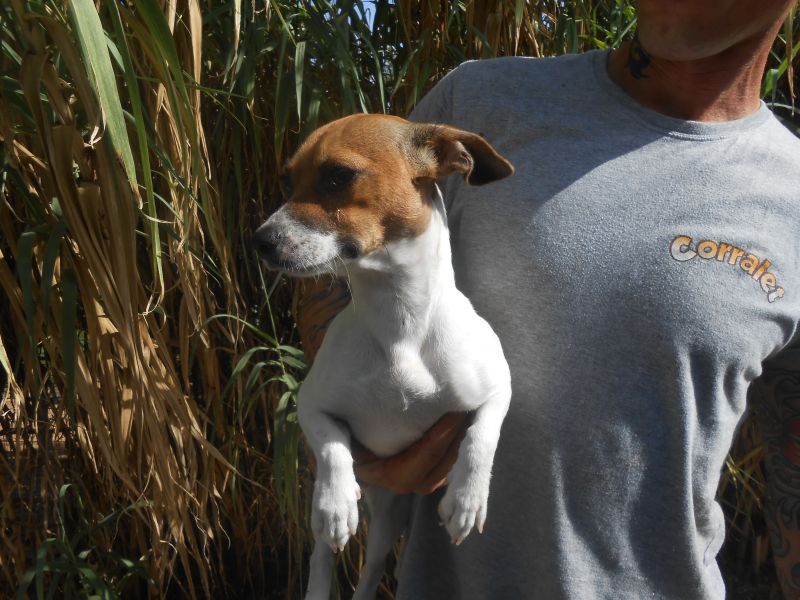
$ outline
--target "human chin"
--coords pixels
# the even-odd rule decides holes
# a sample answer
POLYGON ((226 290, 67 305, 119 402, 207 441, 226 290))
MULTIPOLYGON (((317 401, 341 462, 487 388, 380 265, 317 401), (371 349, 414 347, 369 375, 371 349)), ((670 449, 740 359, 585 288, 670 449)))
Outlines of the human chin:
POLYGON ((703 31, 696 31, 686 28, 671 27, 662 25, 650 26, 646 23, 639 26, 638 35, 639 41, 644 51, 653 58, 677 62, 685 62, 702 60, 720 54, 733 44, 730 40, 716 39, 703 31))

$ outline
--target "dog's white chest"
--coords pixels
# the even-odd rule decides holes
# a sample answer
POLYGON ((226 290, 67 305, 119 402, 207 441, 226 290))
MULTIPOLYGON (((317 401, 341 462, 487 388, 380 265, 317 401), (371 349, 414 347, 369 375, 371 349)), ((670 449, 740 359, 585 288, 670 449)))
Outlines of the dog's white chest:
POLYGON ((406 411, 411 404, 430 400, 440 392, 440 384, 418 351, 410 345, 402 344, 391 350, 390 361, 385 368, 389 383, 396 390, 400 392, 403 407, 406 411))
POLYGON ((336 414, 346 420, 355 438, 378 455, 391 455, 406 447, 421 436, 444 412, 455 409, 458 402, 452 395, 446 382, 426 364, 419 355, 407 354, 399 361, 385 364, 353 380, 344 394, 332 402, 337 407, 336 414))
POLYGON ((315 366, 301 391, 301 402, 306 401, 323 404, 328 413, 345 422, 356 439, 378 455, 391 455, 405 448, 418 438, 446 412, 470 410, 483 401, 476 392, 475 398, 465 398, 464 390, 457 390, 451 381, 453 376, 446 364, 437 356, 406 344, 398 344, 385 352, 370 344, 352 343, 353 337, 348 340, 339 339, 336 345, 340 351, 335 353, 321 353, 315 366))

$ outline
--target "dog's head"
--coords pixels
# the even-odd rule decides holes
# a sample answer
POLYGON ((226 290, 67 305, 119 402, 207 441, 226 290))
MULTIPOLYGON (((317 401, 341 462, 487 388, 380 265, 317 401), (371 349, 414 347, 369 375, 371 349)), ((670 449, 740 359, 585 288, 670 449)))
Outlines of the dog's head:
POLYGON ((431 217, 434 181, 456 172, 461 172, 468 183, 479 186, 513 174, 513 166, 493 149, 481 136, 447 126, 412 123, 393 116, 360 114, 346 117, 330 123, 313 132, 289 161, 281 177, 281 187, 287 202, 255 231, 254 241, 259 254, 269 267, 295 275, 310 275, 338 271, 337 267, 357 260, 393 241, 417 236, 427 229, 431 217))

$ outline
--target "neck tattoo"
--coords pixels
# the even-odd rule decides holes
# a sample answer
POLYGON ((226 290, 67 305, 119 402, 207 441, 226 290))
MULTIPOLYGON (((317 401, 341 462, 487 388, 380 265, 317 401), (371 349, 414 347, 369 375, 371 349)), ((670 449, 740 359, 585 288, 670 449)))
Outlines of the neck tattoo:
POLYGON ((648 77, 644 72, 651 62, 651 58, 642 47, 637 32, 630 44, 628 60, 626 67, 635 79, 643 79, 648 77))

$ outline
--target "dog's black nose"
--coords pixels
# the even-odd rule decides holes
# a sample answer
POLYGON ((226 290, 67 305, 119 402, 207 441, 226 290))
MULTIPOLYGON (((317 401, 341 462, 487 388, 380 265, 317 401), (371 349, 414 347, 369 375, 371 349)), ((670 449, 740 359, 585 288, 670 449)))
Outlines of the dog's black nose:
POLYGON ((274 260, 277 254, 277 248, 280 238, 277 232, 273 228, 263 225, 254 233, 253 241, 257 251, 261 258, 268 260, 274 260))

